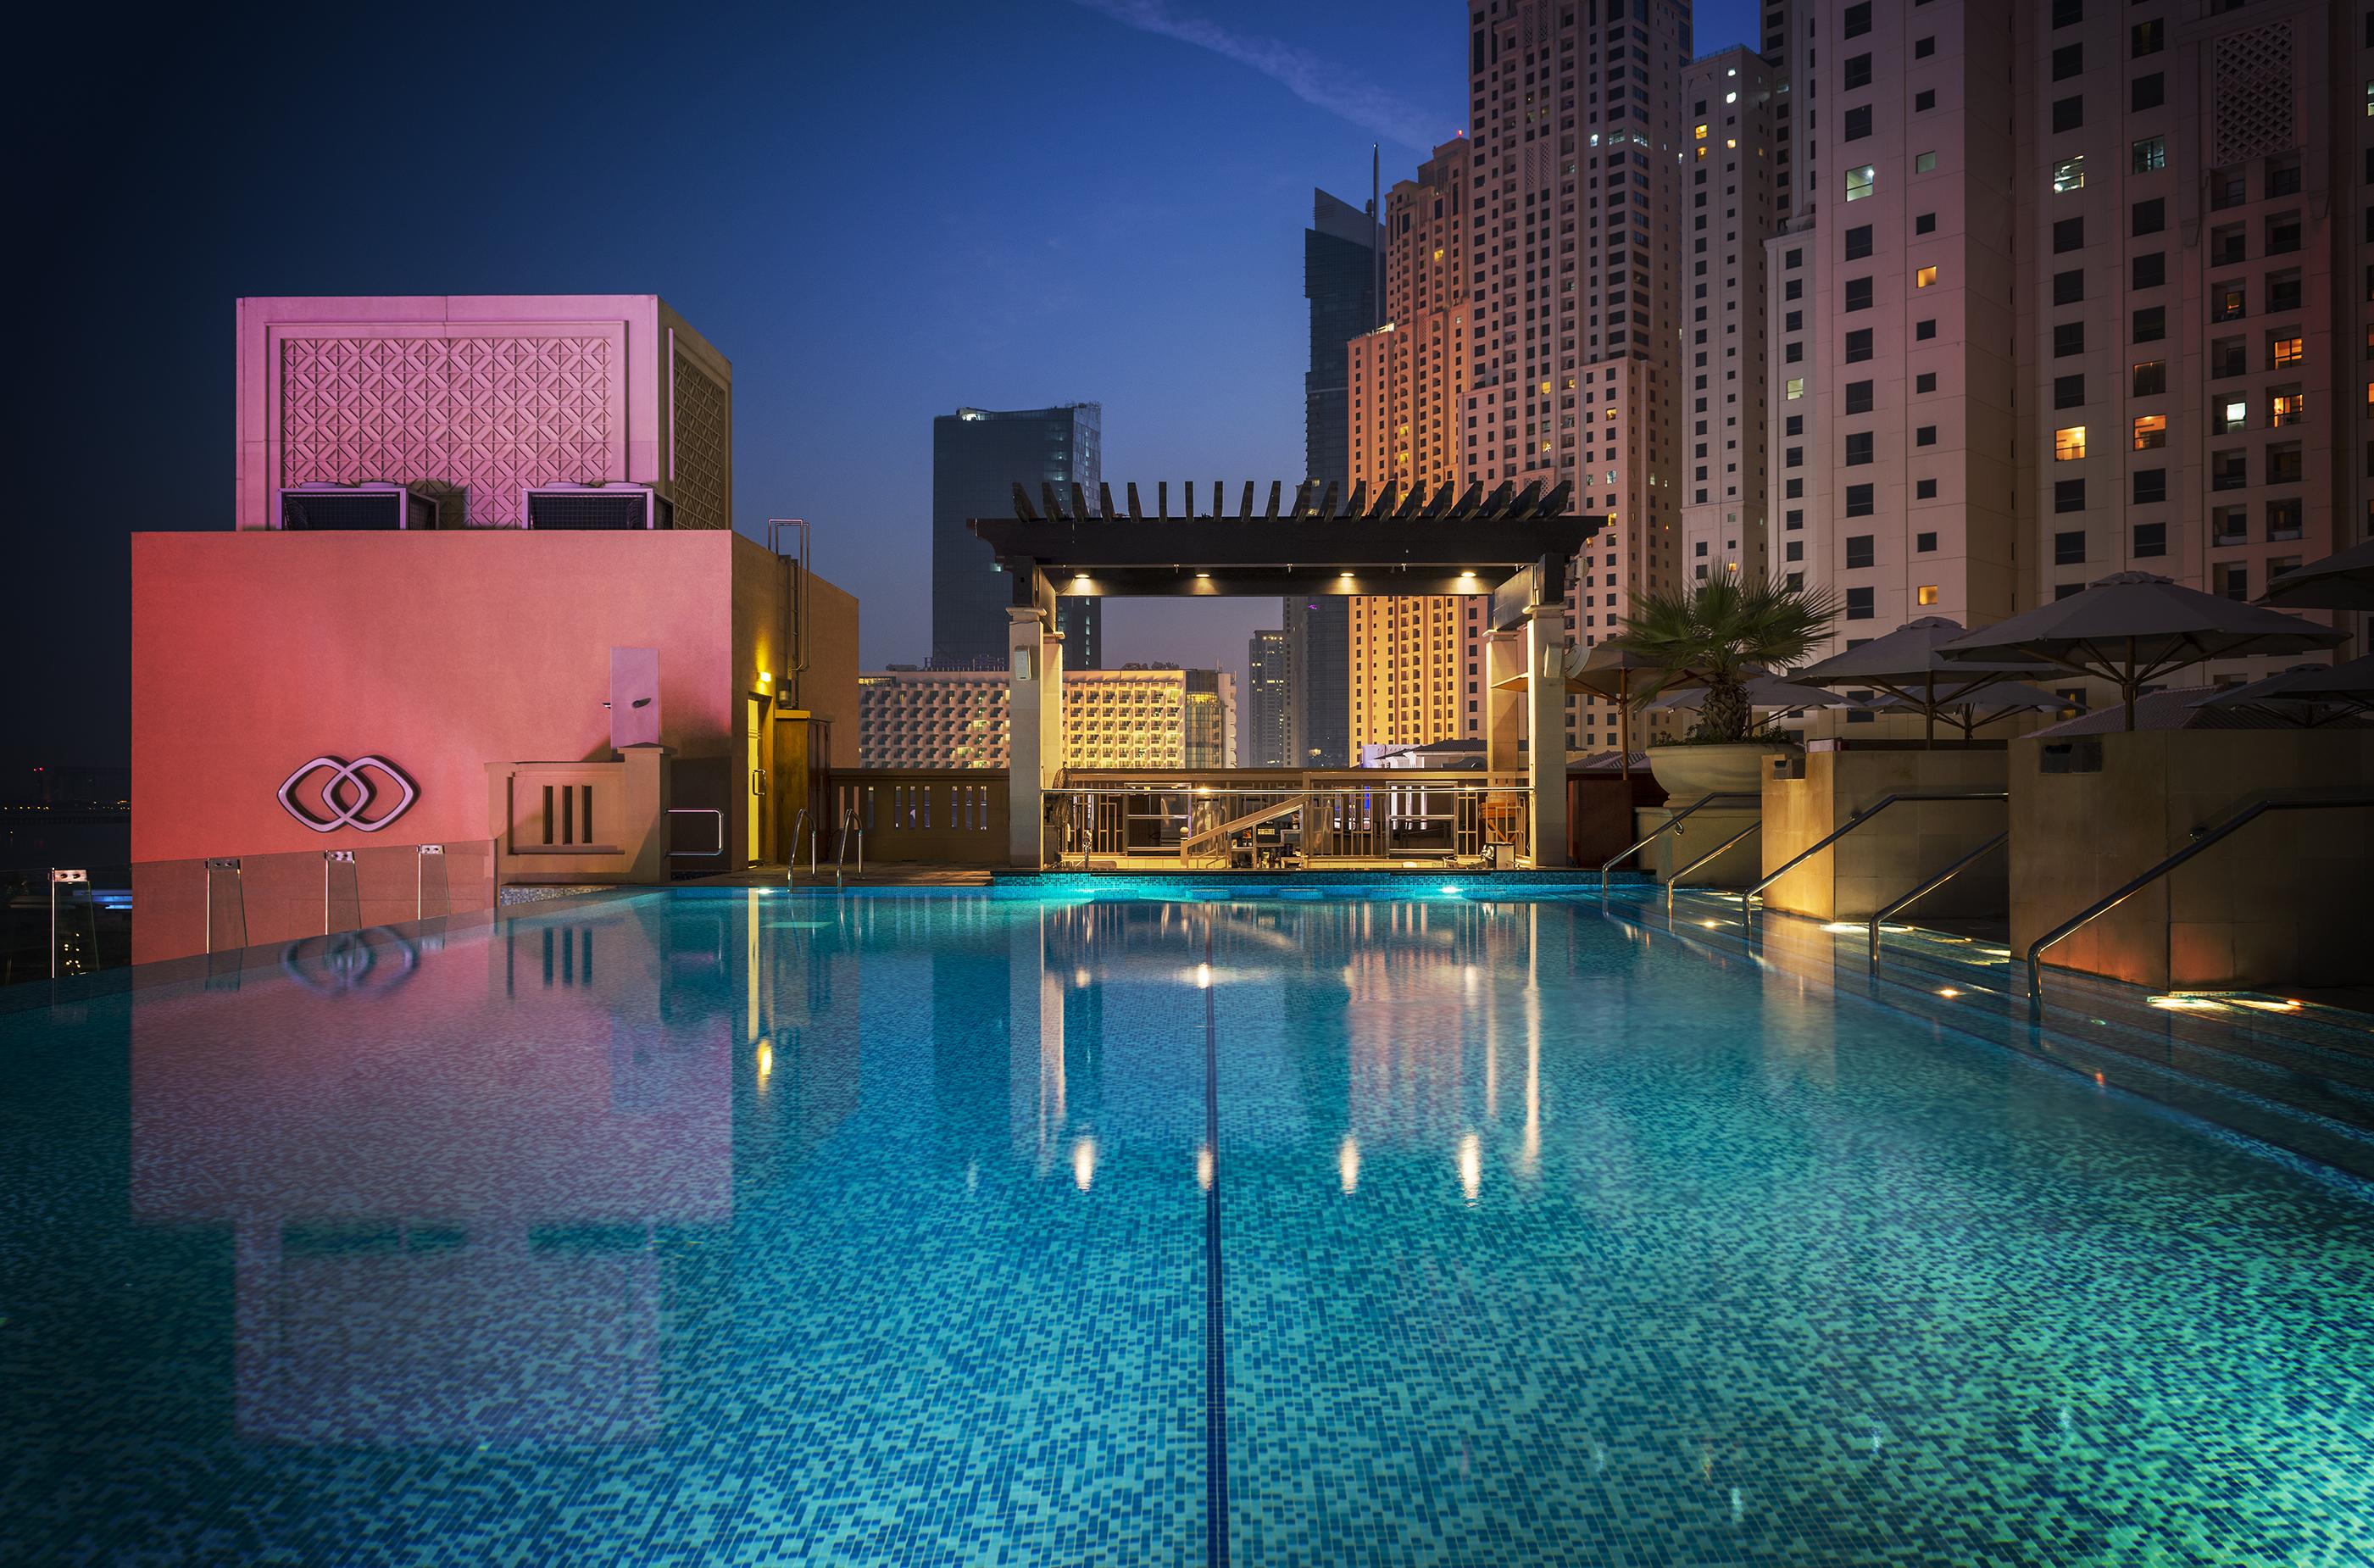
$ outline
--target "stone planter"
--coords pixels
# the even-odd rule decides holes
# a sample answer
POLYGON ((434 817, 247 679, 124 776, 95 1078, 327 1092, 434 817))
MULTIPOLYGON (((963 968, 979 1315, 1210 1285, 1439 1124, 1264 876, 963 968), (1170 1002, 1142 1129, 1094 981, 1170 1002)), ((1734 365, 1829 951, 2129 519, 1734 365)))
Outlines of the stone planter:
POLYGON ((1787 749, 1766 740, 1736 743, 1703 745, 1674 745, 1652 747, 1648 753, 1651 771, 1659 784, 1668 792, 1670 806, 1678 808, 1714 793, 1758 793, 1769 770, 1768 759, 1789 754, 1787 749))

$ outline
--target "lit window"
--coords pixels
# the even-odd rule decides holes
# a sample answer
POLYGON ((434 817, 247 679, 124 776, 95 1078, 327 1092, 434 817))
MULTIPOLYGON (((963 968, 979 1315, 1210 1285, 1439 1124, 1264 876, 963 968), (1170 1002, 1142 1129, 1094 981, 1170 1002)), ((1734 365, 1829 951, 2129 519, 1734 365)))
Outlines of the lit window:
POLYGON ((2058 195, 2083 188, 2086 183, 2084 156, 2080 155, 2058 162, 2053 166, 2052 189, 2058 195))
POLYGON ((1698 124, 1694 130, 1695 140, 1705 141, 1709 135, 1709 125, 1705 124, 1698 124))
POLYGON ((2273 367, 2281 368, 2300 364, 2304 357, 2302 340, 2298 336, 2274 339, 2271 345, 2271 360, 2273 367))
POLYGON ((2273 397, 2271 423, 2277 427, 2299 423, 2304 419, 2305 406, 2304 393, 2278 393, 2273 397))
POLYGON ((1937 165, 1937 154, 1933 151, 1925 151, 1916 154, 1913 171, 1917 173, 1925 173, 1933 171, 1937 165))
POLYGON ((2086 457, 2086 427, 2080 425, 2057 429, 2054 433, 2054 454, 2056 461, 2067 461, 2086 457))
MULTIPOLYGON (((2167 419, 2165 415, 2145 415, 2134 418, 2133 430, 2133 444, 2135 451, 2164 447, 2167 440, 2167 419)), ((2080 434, 2081 454, 2083 436, 2081 430, 2080 434)))
POLYGON ((1939 588, 1935 585, 1920 585, 1917 589, 1917 603, 1921 606, 1935 606, 1939 601, 1939 588))
POLYGON ((2132 143, 2131 172, 2141 173, 2161 171, 2166 167, 2165 136, 2154 136, 2132 143))
MULTIPOLYGON (((1784 395, 1787 399, 1795 400, 1803 397, 1805 384, 1804 378, 1790 378, 1785 383, 1784 395)), ((2374 383, 2369 383, 2369 407, 2374 407, 2374 383)))
POLYGON ((1851 202, 1867 197, 1874 194, 1875 184, 1875 166, 1865 165, 1847 170, 1845 177, 1845 200, 1851 202))
POLYGON ((1937 267, 1933 265, 1926 265, 1917 269, 1915 277, 1916 288, 1922 289, 1934 285, 1937 279, 1937 267))

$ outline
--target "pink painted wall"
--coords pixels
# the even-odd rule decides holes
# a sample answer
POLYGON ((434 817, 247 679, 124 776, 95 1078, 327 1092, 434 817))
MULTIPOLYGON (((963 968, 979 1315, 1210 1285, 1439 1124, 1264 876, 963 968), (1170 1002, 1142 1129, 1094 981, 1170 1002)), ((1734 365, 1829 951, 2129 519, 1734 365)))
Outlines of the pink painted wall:
POLYGON ((655 485, 676 503, 679 528, 731 526, 731 364, 656 295, 252 298, 237 302, 237 527, 276 527, 276 490, 302 482, 406 482, 439 499, 441 526, 520 526, 523 494, 530 486, 626 481, 655 485))
POLYGON ((723 757, 734 742, 742 679, 733 666, 732 532, 576 533, 495 530, 411 534, 256 532, 135 535, 133 545, 133 858, 138 862, 488 838, 487 762, 607 756, 610 648, 645 645, 660 650, 664 739, 681 758, 723 757), (406 771, 419 790, 410 812, 380 833, 316 832, 288 817, 275 793, 298 764, 323 754, 382 756, 406 771))

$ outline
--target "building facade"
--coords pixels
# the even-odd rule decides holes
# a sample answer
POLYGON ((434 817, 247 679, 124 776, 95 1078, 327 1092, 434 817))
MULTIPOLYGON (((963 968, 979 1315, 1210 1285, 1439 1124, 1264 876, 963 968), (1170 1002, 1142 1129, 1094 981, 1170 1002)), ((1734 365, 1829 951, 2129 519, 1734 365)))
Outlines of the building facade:
MULTIPOLYGON (((1237 682, 1230 672, 1132 664, 1117 669, 1064 672, 1064 767, 1091 769, 1218 769, 1237 766, 1239 735, 1237 682)), ((860 767, 896 770, 1006 769, 1009 759, 1008 676, 1001 670, 893 669, 862 675, 858 686, 860 767)))
POLYGON ((1266 630, 1254 632, 1248 644, 1248 681, 1244 694, 1243 760, 1245 766, 1290 767, 1289 697, 1292 686, 1291 645, 1284 630, 1266 630))
MULTIPOLYGON (((1379 324, 1381 230, 1373 214, 1314 189, 1312 224, 1304 233, 1304 293, 1309 304, 1309 366, 1306 372, 1306 478, 1348 489, 1349 400, 1346 345, 1379 324)), ((1282 624, 1289 649, 1286 754, 1296 766, 1346 766, 1354 749, 1349 727, 1349 604, 1340 597, 1288 597, 1282 605, 1282 624)))
MULTIPOLYGON (((1710 369, 1713 343, 1689 345, 1683 305, 1684 73, 1693 57, 1691 11, 1683 0, 1650 0, 1621 11, 1557 0, 1470 0, 1470 139, 1473 143, 1469 367, 1463 447, 1464 472, 1486 487, 1570 484, 1575 511, 1608 520, 1580 558, 1567 613, 1573 642, 1586 647, 1618 630, 1630 595, 1679 582, 1685 374, 1710 369)), ((1604 747, 1616 736, 1613 703, 1578 699, 1569 704, 1569 747, 1604 747)))
POLYGON ((1681 510, 1683 561, 1688 582, 1721 579, 1760 581, 1769 575, 1766 243, 1777 222, 1775 76, 1758 53, 1740 46, 1702 58, 1689 65, 1682 82, 1690 126, 1685 208, 1690 344, 1690 447, 1681 510))
MULTIPOLYGON (((1101 406, 1093 402, 1038 409, 1005 411, 967 407, 934 419, 933 434, 932 664, 948 669, 992 669, 1003 666, 1006 654, 1010 586, 983 544, 965 527, 969 518, 1011 515, 1013 485, 1019 483, 1036 506, 1042 484, 1052 485, 1061 503, 1068 509, 1071 486, 1078 485, 1092 501, 1101 481, 1101 406)), ((1102 665, 1101 603, 1093 597, 1065 597, 1058 604, 1066 667, 1094 669, 1102 665)))
MULTIPOLYGON (((2365 536, 2367 407, 2346 347, 2367 330, 2373 230, 2331 198, 2374 171, 2361 95, 2374 33, 2360 15, 2318 5, 2276 9, 2174 0, 1991 8, 1947 0, 1798 4, 1788 30, 1802 201, 1768 255, 1775 343, 1769 396, 1779 569, 1835 586, 1845 605, 1832 650, 1928 613, 1981 625, 2130 569, 2246 599, 2280 571, 2365 536)), ((2253 672, 2244 662, 2205 667, 2210 679, 2253 672)))
MULTIPOLYGON (((1369 497, 1464 484, 1460 423, 1469 360, 1469 238, 1474 229, 1470 143, 1460 137, 1439 147, 1414 180, 1398 182, 1385 196, 1385 322, 1346 346, 1351 396, 1349 468, 1352 489, 1366 485, 1369 497)), ((1484 715, 1480 688, 1482 600, 1475 598, 1362 596, 1349 599, 1349 723, 1356 749, 1412 745, 1479 734, 1484 715)))

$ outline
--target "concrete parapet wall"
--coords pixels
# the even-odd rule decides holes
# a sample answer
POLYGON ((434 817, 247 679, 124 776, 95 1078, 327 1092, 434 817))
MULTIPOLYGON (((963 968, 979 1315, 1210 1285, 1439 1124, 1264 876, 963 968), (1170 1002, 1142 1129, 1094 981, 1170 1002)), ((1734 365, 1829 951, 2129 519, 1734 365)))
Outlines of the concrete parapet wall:
MULTIPOLYGON (((1764 891, 1767 906, 1824 921, 1865 918, 2003 831, 2006 808, 2000 801, 1901 801, 1829 848, 1814 855, 1764 891)), ((1804 777, 1764 781, 1760 874, 1769 874, 1893 793, 2004 790, 2009 754, 2001 749, 1813 751, 1804 756, 1804 777)), ((2000 852, 1970 866, 1907 915, 2003 915, 2005 906, 2004 855, 2000 852)))
MULTIPOLYGON (((2158 988, 2252 989, 2374 983, 2374 941, 2369 941, 2362 895, 2374 878, 2374 809, 2270 812, 2145 889, 2048 951, 2047 962, 2158 988)), ((2044 743, 2022 739, 2012 746, 2011 947, 2024 957, 2032 942, 2228 816, 2253 795, 2374 784, 2374 731, 2120 732, 2098 737, 2099 771, 2044 773, 2044 743)))

